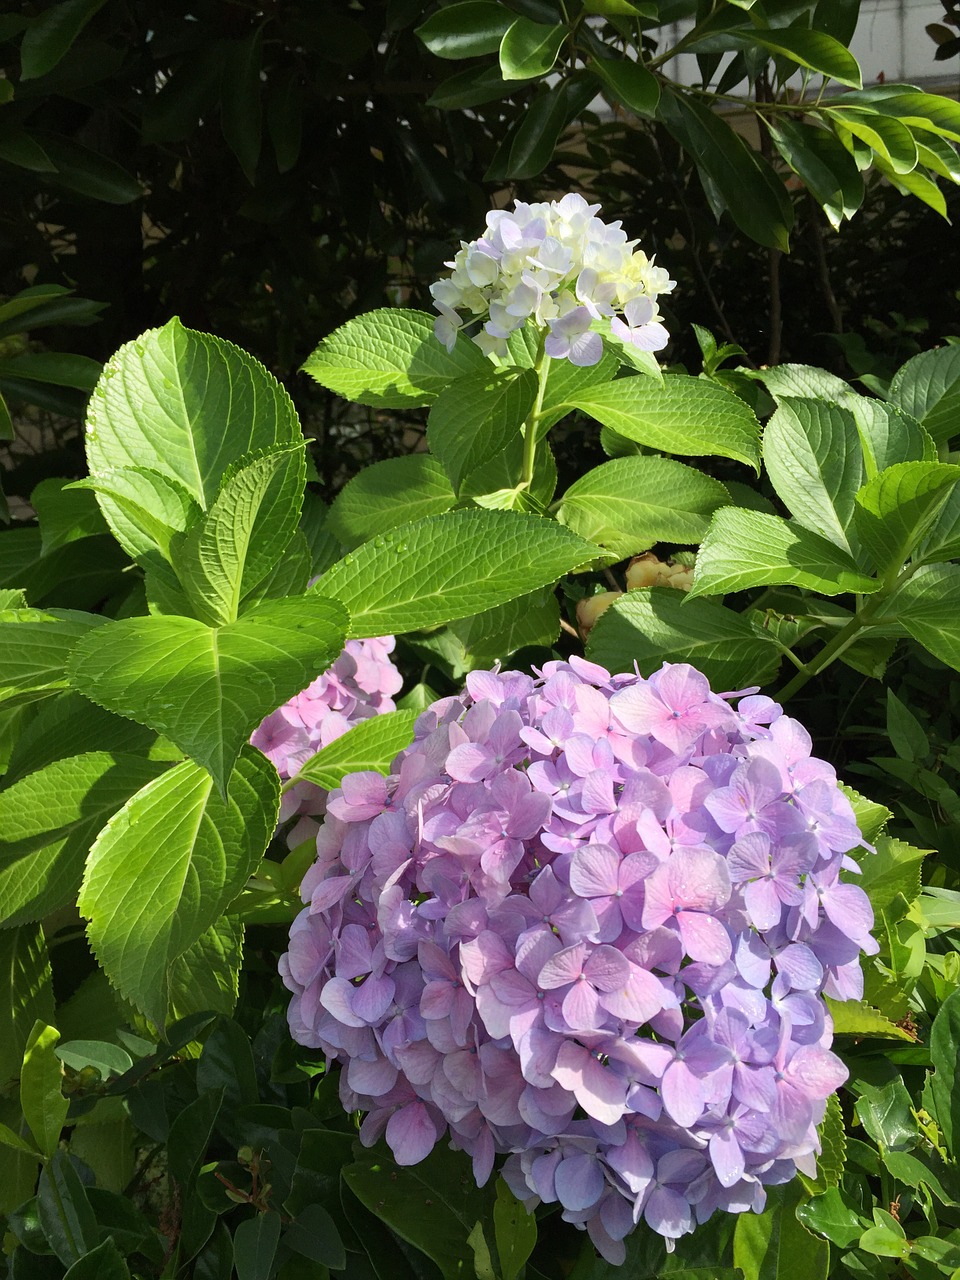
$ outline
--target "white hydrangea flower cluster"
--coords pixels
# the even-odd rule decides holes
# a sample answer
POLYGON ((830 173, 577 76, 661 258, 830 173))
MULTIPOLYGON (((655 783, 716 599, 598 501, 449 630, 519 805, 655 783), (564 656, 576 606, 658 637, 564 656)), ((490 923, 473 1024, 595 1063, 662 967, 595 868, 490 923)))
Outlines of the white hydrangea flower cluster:
POLYGON ((558 201, 530 203, 516 202, 513 210, 493 210, 487 215, 485 236, 462 246, 450 263, 451 274, 429 288, 439 315, 434 329, 439 340, 452 351, 458 330, 468 321, 487 316, 474 340, 487 355, 506 356, 508 337, 531 318, 550 331, 545 342, 546 354, 582 367, 596 364, 603 354, 601 330, 643 351, 661 350, 669 340, 657 308, 657 296, 671 291, 676 283, 626 236, 620 221, 606 224, 597 215, 601 207, 572 192, 558 201))

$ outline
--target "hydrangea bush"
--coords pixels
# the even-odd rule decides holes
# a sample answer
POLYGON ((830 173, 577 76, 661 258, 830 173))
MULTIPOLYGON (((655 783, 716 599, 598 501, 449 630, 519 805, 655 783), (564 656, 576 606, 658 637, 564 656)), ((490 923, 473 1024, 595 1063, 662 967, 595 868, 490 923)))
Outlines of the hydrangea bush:
POLYGON ((863 890, 840 879, 862 837, 831 766, 811 756, 809 735, 769 697, 712 693, 705 678, 688 665, 666 665, 647 681, 576 658, 548 663, 537 679, 519 672, 473 671, 462 696, 439 700, 418 719, 414 743, 396 758, 389 778, 368 771, 348 775, 331 795, 286 955, 281 960, 293 1037, 342 1062, 341 1099, 346 1109, 366 1111, 360 1139, 369 1146, 383 1135, 401 1166, 421 1161, 444 1135, 471 1154, 477 1181, 489 1178, 497 1155, 509 1153, 502 1174, 526 1205, 556 1201, 611 1262, 624 1260, 623 1238, 641 1220, 671 1243, 718 1210, 762 1211, 766 1188, 812 1168, 826 1099, 848 1075, 830 1048, 833 1028, 822 994, 844 1000, 862 995, 861 951, 874 952, 871 908, 863 890))

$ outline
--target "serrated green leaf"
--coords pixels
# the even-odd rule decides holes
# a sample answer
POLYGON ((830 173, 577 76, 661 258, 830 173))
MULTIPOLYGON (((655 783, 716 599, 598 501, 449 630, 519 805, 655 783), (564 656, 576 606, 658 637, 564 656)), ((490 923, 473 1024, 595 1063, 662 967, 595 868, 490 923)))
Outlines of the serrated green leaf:
POLYGON ((559 602, 553 588, 545 587, 540 590, 464 619, 451 622, 449 630, 462 645, 467 669, 490 665, 496 661, 505 659, 519 649, 532 646, 549 647, 555 642, 560 630, 559 602))
POLYGON ((646 588, 625 593, 604 612, 590 633, 587 645, 587 657, 612 671, 632 671, 636 662, 642 675, 649 675, 666 662, 689 662, 706 675, 715 689, 736 689, 748 682, 762 685, 775 677, 781 657, 772 637, 757 631, 745 617, 710 600, 685 603, 683 593, 671 588, 646 588))
POLYGON ((866 798, 850 787, 841 783, 840 788, 850 801, 861 833, 868 842, 874 843, 881 834, 887 822, 893 817, 893 813, 884 805, 866 798))
POLYGON ((364 770, 387 773, 397 753, 411 743, 417 711, 398 710, 374 716, 357 724, 311 757, 298 771, 297 778, 311 781, 329 790, 339 786, 345 773, 364 770))
POLYGON ((326 527, 348 551, 388 529, 447 511, 457 499, 440 461, 427 454, 415 453, 367 466, 348 482, 331 505, 326 527))
POLYGON ((914 461, 929 462, 936 461, 936 445, 928 433, 916 420, 892 405, 878 400, 852 394, 844 397, 844 407, 852 413, 859 434, 864 457, 866 479, 870 479, 878 472, 898 463, 914 461))
POLYGON ((758 470, 760 429, 756 417, 742 400, 712 382, 682 375, 672 375, 659 384, 648 378, 632 377, 577 392, 568 407, 578 409, 627 438, 668 453, 694 456, 715 455, 737 459, 758 470))
POLYGON ((219 492, 208 512, 175 545, 175 568, 200 620, 215 626, 236 621, 242 599, 274 569, 292 539, 299 521, 306 474, 303 442, 260 452, 248 460, 240 460, 226 473, 219 492))
MULTIPOLYGON (((263 366, 231 343, 184 328, 175 318, 161 329, 152 330, 124 346, 108 361, 89 405, 86 446, 90 475, 95 481, 118 469, 142 468, 159 473, 188 492, 204 511, 211 506, 227 468, 249 453, 286 444, 298 444, 302 437, 297 416, 289 396, 263 366)), ((154 546, 109 496, 99 496, 104 515, 121 544, 135 558, 154 546)), ((169 520, 170 495, 157 499, 148 485, 138 495, 140 503, 164 524, 169 520)))
POLYGON ((657 542, 698 543, 705 535, 712 512, 731 501, 725 487, 718 481, 690 467, 670 459, 649 456, 617 459, 600 465, 576 481, 559 500, 557 519, 582 537, 607 548, 621 558, 647 550, 657 542))
POLYGON ((958 416, 960 412, 960 346, 951 345, 930 351, 923 352, 909 360, 895 375, 890 388, 890 399, 893 404, 920 422, 937 443, 945 442, 958 433, 958 416))
POLYGON ((151 468, 105 468, 95 477, 75 482, 70 488, 92 490, 115 507, 124 522, 118 531, 128 552, 145 568, 158 569, 156 551, 168 563, 172 558, 171 545, 175 534, 184 532, 201 518, 203 510, 194 497, 179 482, 151 468))
POLYGON ((548 25, 520 16, 514 21, 503 35, 499 48, 499 60, 502 77, 506 80, 524 80, 546 75, 554 66, 567 33, 565 25, 548 25))
POLYGON ((533 407, 538 391, 538 376, 530 369, 491 370, 464 377, 438 395, 430 410, 427 426, 427 440, 432 454, 440 460, 454 490, 458 491, 464 478, 508 447, 533 407))
POLYGON ((222 789, 242 746, 264 716, 305 687, 335 659, 343 646, 347 617, 340 603, 311 595, 266 602, 227 627, 213 628, 186 617, 132 618, 110 623, 75 648, 69 674, 74 687, 102 707, 156 729, 210 771, 222 789))
POLYGON ((764 369, 740 371, 750 378, 761 382, 778 402, 782 399, 796 399, 821 400, 830 403, 840 400, 852 393, 849 384, 827 371, 814 366, 789 363, 764 369))
POLYGON ((49 478, 37 485, 31 493, 30 500, 40 525, 42 554, 47 555, 59 547, 75 540, 108 532, 93 494, 70 488, 71 482, 65 479, 49 478))
POLYGON ((88 22, 104 4, 105 0, 62 0, 36 16, 30 24, 21 43, 21 80, 26 81, 46 74, 60 62, 88 22))
POLYGON ((932 462, 906 462, 891 466, 868 482, 856 495, 856 524, 862 541, 881 573, 897 570, 926 536, 935 522, 950 492, 960 480, 960 467, 932 462))
POLYGON ((848 1034, 857 1038, 872 1037, 898 1040, 914 1043, 915 1037, 891 1021, 878 1010, 863 1001, 851 1000, 839 1002, 824 996, 834 1025, 834 1032, 839 1035, 848 1034))
POLYGON ((380 309, 351 320, 324 339, 303 366, 303 370, 323 386, 352 401, 375 407, 402 408, 429 405, 452 380, 489 369, 489 364, 476 345, 459 333, 453 351, 449 353, 434 335, 434 317, 422 312, 402 309, 380 309))
POLYGON ((103 752, 93 752, 58 760, 16 782, 0 794, 0 923, 7 927, 38 919, 71 901, 79 888, 87 853, 97 833, 130 796, 165 770, 165 763, 103 752))
POLYGON ((437 626, 481 612, 549 584, 602 555, 601 550, 551 521, 517 512, 470 509, 432 517, 391 530, 347 555, 315 584, 313 592, 338 599, 350 612, 350 635, 356 638, 396 633, 437 626))
POLYGON ((865 575, 844 551, 825 539, 794 523, 758 512, 722 507, 716 512, 698 555, 695 575, 690 597, 727 593, 761 585, 793 584, 831 596, 848 592, 871 593, 879 589, 880 581, 865 575))
POLYGON ((764 430, 763 457, 774 488, 799 525, 820 535, 851 555, 856 553, 856 544, 850 534, 856 495, 864 480, 864 467, 859 437, 852 413, 824 400, 783 398, 764 430))
POLYGON ((432 53, 441 58, 453 60, 480 56, 497 51, 503 36, 514 20, 515 15, 501 5, 488 0, 463 0, 434 12, 415 30, 415 34, 432 53))
POLYGON ((27 1039, 20 1076, 20 1097, 23 1114, 40 1152, 49 1159, 56 1151, 70 1104, 61 1091, 61 1064, 54 1051, 60 1037, 56 1029, 37 1020, 27 1039))
POLYGON ((655 114, 660 97, 660 86, 655 76, 637 60, 592 57, 589 64, 590 68, 619 102, 640 116, 651 117, 655 114))
POLYGON ((139 791, 104 828, 90 852, 79 900, 80 912, 88 919, 88 937, 100 963, 119 992, 162 1027, 167 1017, 170 965, 190 949, 220 916, 255 869, 274 830, 279 803, 279 780, 271 764, 251 747, 244 747, 232 773, 226 801, 220 798, 208 773, 190 761, 177 766, 139 791))
POLYGON ((19 1077, 24 1051, 35 1024, 46 1025, 54 1018, 54 1005, 49 957, 43 934, 38 924, 29 924, 0 931, 0 977, 11 996, 0 1007, 0 1081, 5 1086, 19 1077))
POLYGON ((191 1014, 209 1011, 229 1015, 233 1013, 238 998, 240 969, 243 957, 244 923, 232 916, 222 915, 208 927, 194 943, 171 963, 167 970, 168 1014, 171 1019, 181 1019, 191 1014))
POLYGON ((0 669, 5 687, 13 689, 49 688, 64 687, 66 683, 66 665, 75 646, 82 637, 106 624, 108 620, 102 616, 69 610, 10 609, 0 613, 0 669))
POLYGON ((932 564, 921 568, 895 591, 876 620, 894 620, 908 631, 910 635, 948 665, 960 671, 960 564, 932 564))

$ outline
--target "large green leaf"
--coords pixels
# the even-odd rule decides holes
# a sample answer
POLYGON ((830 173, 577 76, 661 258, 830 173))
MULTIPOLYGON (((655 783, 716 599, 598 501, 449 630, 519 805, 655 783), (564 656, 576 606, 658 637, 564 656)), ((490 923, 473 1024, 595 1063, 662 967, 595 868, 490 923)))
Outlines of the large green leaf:
POLYGON ((918 159, 917 146, 909 129, 896 118, 853 106, 848 108, 844 99, 840 99, 840 106, 824 108, 824 115, 830 119, 843 137, 845 131, 871 148, 879 158, 886 162, 897 176, 908 174, 916 167, 918 159))
POLYGON ((220 94, 221 127, 224 139, 237 159, 249 184, 254 185, 262 140, 262 113, 261 90, 262 58, 262 28, 258 25, 241 38, 224 41, 223 50, 224 63, 220 94))
POLYGON ((339 599, 350 612, 350 636, 375 636, 432 627, 476 614, 549 584, 604 554, 600 550, 552 521, 515 512, 469 509, 432 517, 388 531, 350 553, 319 580, 312 591, 339 599))
POLYGON ((56 1029, 37 1020, 27 1039, 20 1076, 20 1097, 24 1116, 40 1152, 49 1159, 56 1150, 69 1107, 69 1102, 61 1092, 61 1064, 54 1051, 60 1037, 56 1029))
POLYGON ((608 91, 612 93, 616 100, 640 116, 651 117, 655 114, 660 97, 660 86, 655 76, 639 62, 626 58, 593 57, 590 61, 590 68, 608 91))
MULTIPOLYGON (((172 561, 172 544, 176 534, 184 532, 201 518, 203 508, 180 482, 151 468, 141 467, 117 467, 102 470, 96 476, 75 482, 70 488, 93 490, 98 496, 98 503, 113 510, 115 527, 125 546, 145 569, 165 569, 160 560, 172 561)), ((173 581, 173 575, 165 574, 173 581)))
POLYGON ((431 52, 442 58, 456 60, 480 56, 497 51, 504 34, 514 21, 514 15, 508 9, 490 0, 461 0, 430 15, 416 30, 416 34, 431 52))
POLYGON ((19 1077, 23 1053, 35 1023, 47 1024, 54 1018, 54 1005, 49 958, 43 934, 39 925, 33 923, 0 931, 0 979, 8 996, 0 1007, 0 1078, 5 1084, 19 1077))
POLYGON ((239 976, 243 957, 244 923, 231 916, 223 915, 206 929, 199 939, 170 965, 167 972, 168 1014, 171 1019, 179 1019, 189 1015, 209 1011, 230 1015, 234 1011, 239 993, 239 976))
POLYGON ((447 385, 459 377, 489 369, 489 363, 476 345, 460 333, 450 354, 434 335, 434 317, 424 312, 401 309, 380 309, 347 322, 323 340, 302 368, 319 383, 349 400, 375 407, 402 408, 429 405, 447 385))
POLYGON ((38 919, 71 902, 79 887, 88 850, 105 822, 138 790, 169 767, 161 762, 98 751, 61 759, 19 780, 0 794, 0 923, 7 927, 38 919))
POLYGON ((960 670, 960 564, 933 564, 922 568, 905 582, 891 597, 878 621, 889 618, 902 626, 921 644, 947 665, 960 670))
POLYGON ((894 117, 910 128, 933 132, 960 143, 960 106, 957 101, 946 96, 923 93, 915 86, 907 84, 876 84, 859 93, 845 94, 843 101, 894 117))
POLYGON ((711 109, 680 90, 671 88, 661 97, 660 112, 666 126, 696 163, 706 195, 717 218, 727 209, 735 223, 752 239, 768 247, 787 251, 794 218, 792 205, 780 179, 769 164, 724 120, 711 109))
POLYGON ((800 525, 828 539, 848 553, 856 554, 849 530, 853 517, 855 496, 863 484, 864 470, 859 436, 852 414, 844 409, 817 399, 782 399, 765 429, 763 444, 764 461, 774 489, 800 525))
POLYGON ((229 469, 211 509, 175 545, 175 564, 181 581, 199 618, 213 625, 220 625, 236 621, 241 601, 276 565, 293 537, 299 521, 306 474, 303 442, 263 451, 229 469))
POLYGON ((430 410, 427 427, 427 439, 431 451, 441 462, 453 488, 458 491, 464 478, 508 447, 532 409, 537 395, 538 381, 535 373, 528 369, 490 370, 463 378, 440 393, 430 410))
POLYGON ((365 1154, 363 1159, 343 1169, 343 1178, 352 1193, 395 1232, 435 1262, 446 1280, 458 1280, 476 1274, 473 1251, 468 1240, 477 1223, 488 1219, 491 1209, 491 1188, 478 1189, 464 1153, 451 1151, 439 1143, 426 1159, 411 1167, 399 1167, 387 1154, 365 1154))
POLYGON ((279 801, 279 779, 273 766, 252 747, 244 747, 229 781, 227 799, 219 797, 209 773, 191 762, 184 762, 140 790, 106 826, 91 850, 78 905, 88 921, 88 936, 99 961, 116 988, 161 1027, 167 1015, 170 966, 201 938, 236 896, 258 864, 276 823, 279 801))
POLYGON ((960 466, 917 461, 894 464, 877 475, 856 494, 856 523, 861 539, 881 574, 898 569, 930 531, 948 496, 960 480, 960 466))
POLYGON ((840 378, 819 367, 801 364, 787 363, 757 370, 740 371, 750 378, 761 381, 777 402, 783 399, 811 399, 832 402, 843 399, 851 394, 851 387, 840 378))
POLYGON ((816 1240, 797 1219, 796 1210, 803 1197, 802 1189, 795 1180, 785 1187, 773 1187, 768 1193, 766 1210, 761 1214, 743 1213, 738 1216, 734 1238, 734 1262, 746 1280, 826 1280, 829 1268, 830 1249, 826 1242, 816 1240))
POLYGON ((738 591, 760 585, 792 584, 828 595, 836 595, 848 592, 869 593, 879 589, 879 582, 863 573, 851 557, 831 542, 792 522, 758 512, 734 508, 721 508, 716 513, 699 552, 691 597, 738 591))
POLYGON ((799 26, 791 26, 772 29, 754 29, 745 34, 733 33, 712 39, 714 48, 721 42, 728 47, 750 50, 758 46, 847 86, 858 89, 862 86, 862 77, 856 58, 841 42, 826 33, 799 26))
POLYGON ((66 664, 77 642, 90 632, 106 624, 109 620, 99 615, 67 610, 10 609, 0 612, 0 680, 5 689, 33 689, 66 687, 66 664))
POLYGON ((107 529, 93 494, 73 489, 69 480, 49 477, 31 491, 30 500, 40 525, 42 541, 42 553, 46 555, 69 542, 86 537, 106 533, 107 529))
POLYGON ((21 42, 21 80, 26 81, 46 74, 59 63, 88 22, 103 5, 106 0, 63 0, 47 8, 33 19, 21 42))
POLYGON ((960 346, 952 345, 918 354, 902 366, 893 379, 890 390, 890 398, 893 404, 920 422, 936 442, 945 442, 955 435, 960 434, 960 346))
MULTIPOLYGON (((261 364, 229 342, 184 328, 176 319, 122 347, 107 363, 89 406, 86 442, 87 456, 92 479, 120 468, 141 467, 159 473, 183 489, 205 510, 210 506, 230 465, 252 452, 302 440, 295 408, 286 392, 261 364)), ((109 496, 100 495, 101 508, 120 543, 135 557, 154 545, 109 496)), ((165 522, 168 502, 160 505, 149 485, 143 485, 141 504, 165 522)))
POLYGON ((696 543, 703 538, 714 510, 730 503, 729 493, 719 481, 672 459, 647 456, 615 459, 600 465, 576 481, 560 499, 556 518, 579 535, 610 550, 620 558, 649 549, 657 542, 696 543))
POLYGON ((568 33, 565 25, 549 25, 521 16, 514 21, 504 34, 499 47, 499 58, 501 73, 505 80, 522 80, 534 78, 547 74, 553 68, 564 40, 568 33))
POLYGON ((374 716, 357 724, 340 737, 331 742, 308 760, 299 770, 297 776, 316 783, 329 790, 339 786, 345 774, 356 771, 376 771, 386 774, 397 753, 412 742, 414 724, 418 713, 414 711, 398 710, 374 716))
POLYGON ((698 600, 685 603, 683 593, 671 588, 648 588, 627 592, 600 616, 587 641, 587 657, 612 671, 633 671, 635 661, 642 675, 649 675, 665 662, 689 662, 705 674, 715 689, 735 689, 747 684, 766 683, 776 675, 781 655, 772 637, 754 627, 747 618, 713 601, 698 600))
POLYGON ((331 505, 326 527, 348 551, 388 529, 446 511, 455 503, 456 497, 440 461, 426 454, 417 453, 381 461, 365 468, 348 482, 331 505))
POLYGON ((504 139, 484 175, 485 181, 533 177, 545 170, 556 150, 558 141, 566 126, 583 111, 595 97, 595 81, 579 72, 554 86, 545 82, 527 105, 524 113, 504 139))
POLYGON ((555 591, 549 586, 451 624, 449 629, 463 647, 465 658, 472 668, 507 658, 516 651, 525 647, 549 647, 555 642, 560 630, 559 602, 555 591))
POLYGON ((223 789, 241 747, 261 719, 305 687, 336 658, 342 647, 348 617, 338 602, 313 595, 266 602, 230 625, 214 629, 192 618, 154 616, 113 621, 76 647, 71 663, 71 684, 100 706, 162 732, 209 771, 223 789))
POLYGON ((759 423, 750 408, 736 396, 713 382, 684 375, 674 375, 664 379, 662 384, 643 376, 630 377, 577 392, 571 399, 570 405, 629 439, 665 452, 687 456, 717 455, 735 459, 759 470, 759 423))
POLYGON ((57 760, 91 751, 117 752, 124 754, 145 755, 157 737, 150 729, 105 711, 77 693, 65 691, 44 701, 19 734, 8 763, 4 779, 6 785, 57 760))
POLYGON ((957 1064, 960 1059, 960 991, 953 991, 942 1005, 934 1021, 930 1036, 930 1049, 933 1072, 930 1088, 936 1109, 936 1117, 948 1148, 955 1159, 960 1145, 960 1078, 957 1073, 957 1064))
POLYGON ((88 392, 92 391, 100 375, 102 367, 98 361, 76 354, 53 352, 26 353, 12 358, 0 358, 0 379, 14 378, 77 389, 88 392))
POLYGON ((936 460, 936 446, 928 432, 912 417, 888 403, 862 396, 849 394, 844 399, 844 407, 852 412, 859 435, 864 457, 866 478, 871 479, 874 474, 898 463, 915 461, 932 462, 936 460))

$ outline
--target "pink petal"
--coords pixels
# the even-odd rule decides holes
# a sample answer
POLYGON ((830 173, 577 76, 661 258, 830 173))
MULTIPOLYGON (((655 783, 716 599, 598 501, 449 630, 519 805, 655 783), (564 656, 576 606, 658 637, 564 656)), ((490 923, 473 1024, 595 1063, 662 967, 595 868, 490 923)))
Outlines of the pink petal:
POLYGON ((675 916, 680 932, 681 940, 687 954, 691 959, 718 966, 731 958, 732 946, 729 934, 719 920, 701 913, 682 911, 675 916))
POLYGON ((386 1127, 386 1140, 398 1165, 405 1166, 416 1164, 428 1155, 436 1143, 438 1135, 436 1127, 423 1103, 417 1102, 403 1107, 391 1116, 386 1127))
POLYGON ((600 897, 615 894, 619 889, 618 876, 620 858, 616 851, 608 845, 595 844, 576 850, 571 859, 569 878, 571 890, 582 898, 600 897))

